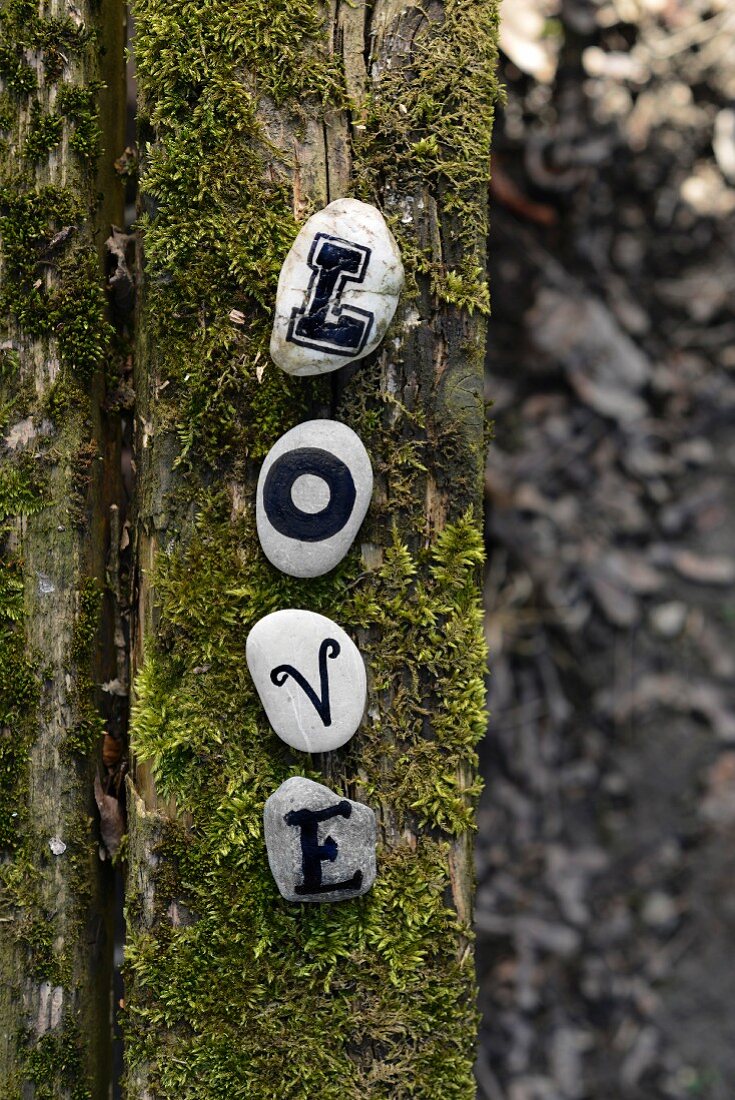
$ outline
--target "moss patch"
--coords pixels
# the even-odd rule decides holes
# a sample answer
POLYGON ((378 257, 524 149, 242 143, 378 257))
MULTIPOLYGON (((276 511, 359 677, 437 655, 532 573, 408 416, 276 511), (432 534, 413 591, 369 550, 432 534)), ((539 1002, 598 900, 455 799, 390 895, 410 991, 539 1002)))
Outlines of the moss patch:
POLYGON ((87 1072, 94 1057, 88 1054, 96 1040, 74 1022, 72 1005, 80 1001, 87 941, 84 912, 96 874, 81 766, 67 762, 61 790, 66 805, 77 804, 63 822, 65 907, 57 912, 56 858, 28 805, 30 755, 44 721, 48 738, 61 708, 50 713, 45 700, 66 670, 72 677, 68 703, 80 716, 69 747, 86 750, 99 726, 91 704, 89 667, 92 595, 81 585, 82 615, 67 670, 45 665, 50 656, 35 652, 28 639, 38 635, 35 615, 43 616, 34 574, 24 578, 26 559, 43 560, 39 548, 60 556, 73 585, 76 537, 72 522, 76 492, 87 491, 82 481, 86 441, 91 438, 94 378, 109 355, 111 332, 106 320, 103 280, 93 227, 98 201, 95 178, 99 139, 96 81, 98 48, 95 34, 79 21, 84 4, 74 19, 51 17, 32 0, 0 0, 0 245, 3 273, 0 295, 0 417, 2 432, 24 420, 29 438, 0 448, 0 909, 0 968, 5 978, 0 991, 0 1028, 11 1037, 18 1026, 22 982, 47 982, 64 989, 63 1026, 43 1036, 22 1033, 4 1046, 0 1067, 0 1093, 9 1100, 17 1100, 31 1088, 38 1099, 62 1096, 88 1100, 87 1072), (63 150, 63 184, 50 183, 52 162, 63 150))
POLYGON ((35 102, 31 108, 29 124, 24 149, 24 155, 33 161, 39 160, 46 155, 59 144, 63 131, 63 118, 53 113, 45 113, 35 102))
POLYGON ((38 4, 31 0, 4 0, 0 10, 0 28, 3 32, 0 50, 0 73, 5 79, 7 89, 20 98, 25 98, 37 89, 38 82, 35 70, 28 64, 26 51, 41 52, 46 79, 52 83, 58 80, 69 63, 69 52, 76 56, 89 44, 90 34, 84 24, 76 23, 69 17, 57 17, 39 14, 38 4))
POLYGON ((26 189, 23 176, 15 174, 5 183, 0 175, 0 227, 5 273, 0 293, 0 313, 19 326, 27 337, 56 340, 61 363, 83 379, 101 365, 109 348, 112 332, 105 318, 105 299, 100 280, 96 250, 77 233, 88 214, 80 204, 76 192, 49 185, 26 189))
POLYGON ((70 671, 72 675, 72 687, 68 698, 76 717, 73 727, 69 732, 64 745, 64 752, 85 756, 95 751, 104 732, 104 719, 97 708, 95 698, 95 684, 90 672, 94 665, 95 646, 99 633, 102 604, 102 588, 94 578, 88 578, 81 583, 78 593, 78 607, 70 650, 70 671))
POLYGON ((56 105, 59 114, 66 118, 70 124, 69 146, 84 164, 92 164, 100 150, 101 133, 98 120, 98 95, 102 85, 95 81, 83 86, 66 83, 59 88, 56 105))
POLYGON ((0 851, 13 851, 18 844, 24 819, 22 794, 25 789, 28 751, 34 735, 34 718, 39 695, 39 687, 33 663, 26 653, 22 622, 23 618, 23 582, 20 561, 7 554, 0 564, 0 851))
POLYGON ((133 892, 128 902, 132 928, 127 957, 132 985, 128 1034, 130 1065, 150 1059, 157 1095, 189 1097, 355 1097, 471 1097, 471 1047, 474 1030, 471 959, 457 963, 458 921, 446 904, 448 880, 446 838, 472 829, 472 801, 478 789, 462 780, 484 730, 481 635, 475 578, 483 547, 471 515, 446 528, 436 545, 416 558, 395 540, 381 568, 355 582, 357 561, 353 555, 330 577, 307 584, 278 575, 261 559, 249 522, 232 523, 222 493, 202 497, 200 519, 186 550, 160 560, 157 587, 163 608, 157 649, 140 674, 134 726, 135 755, 151 762, 160 796, 172 798, 193 817, 190 831, 172 824, 155 851, 166 872, 157 876, 153 925, 141 927, 142 899, 133 892), (420 819, 427 833, 416 850, 406 845, 380 851, 377 886, 361 901, 334 906, 292 907, 280 900, 265 861, 261 814, 266 797, 290 774, 321 775, 303 756, 295 759, 269 729, 245 668, 245 639, 252 624, 275 607, 305 605, 334 617, 356 637, 377 638, 362 645, 372 680, 371 719, 345 750, 343 788, 393 813, 397 830, 420 819), (186 927, 172 927, 172 905, 194 920, 186 927))
POLYGON ((40 695, 35 656, 26 651, 24 628, 24 584, 21 558, 8 547, 14 519, 31 515, 44 507, 43 491, 36 464, 29 455, 20 454, 13 465, 0 465, 0 616, 0 852, 13 851, 20 842, 25 822, 24 792, 26 788, 27 756, 35 734, 37 707, 40 695))
POLYGON ((379 188, 398 195, 426 189, 439 204, 445 216, 441 258, 431 246, 418 247, 410 225, 397 220, 393 227, 416 274, 430 275, 432 291, 439 300, 467 311, 489 312, 489 293, 483 257, 488 227, 487 191, 493 117, 499 90, 496 73, 497 54, 498 8, 493 2, 475 3, 464 0, 447 0, 440 16, 426 17, 414 9, 407 9, 401 64, 382 65, 357 113, 358 124, 354 138, 356 193, 368 202, 379 188))
POLYGON ((27 1080, 34 1084, 34 1100, 55 1100, 60 1095, 59 1088, 63 1089, 63 1095, 71 1100, 92 1100, 92 1095, 84 1080, 84 1069, 80 1055, 82 1043, 78 1025, 66 1024, 60 1032, 47 1033, 35 1042, 29 1037, 28 1042, 29 1046, 26 1065, 27 1080))
MULTIPOLYGON (((161 547, 147 582, 155 592, 155 636, 148 638, 136 688, 132 736, 137 761, 155 780, 157 797, 180 809, 183 820, 147 812, 138 798, 131 808, 127 1014, 129 1095, 197 1100, 284 1099, 471 1100, 474 1021, 472 960, 451 900, 450 853, 473 829, 475 747, 484 730, 484 654, 477 582, 482 549, 477 510, 483 440, 478 393, 469 429, 459 401, 437 402, 438 374, 427 344, 417 381, 399 388, 385 384, 380 363, 366 360, 336 402, 330 381, 291 380, 269 364, 267 349, 278 271, 296 232, 290 154, 272 148, 279 123, 297 135, 347 105, 353 114, 355 194, 371 203, 403 192, 439 210, 443 239, 426 243, 396 204, 388 211, 408 268, 405 312, 427 321, 446 310, 451 356, 446 379, 481 373, 483 340, 477 317, 489 308, 484 273, 489 138, 495 97, 496 10, 482 0, 448 0, 442 21, 422 20, 408 64, 394 75, 385 66, 364 101, 350 104, 318 4, 280 0, 161 5, 159 0, 136 0, 136 61, 143 106, 143 252, 147 285, 142 306, 138 387, 141 434, 140 529, 161 547), (373 549, 366 567, 356 546, 328 577, 304 582, 278 574, 259 553, 251 507, 256 464, 285 430, 325 407, 359 433, 371 456, 379 489, 362 537, 373 549), (290 605, 329 614, 357 640, 370 671, 369 719, 348 746, 325 760, 292 753, 269 729, 246 669, 244 640, 263 614, 290 605), (292 906, 280 899, 267 866, 262 830, 263 803, 293 773, 320 778, 382 810, 385 828, 376 886, 363 900, 333 906, 292 906), (434 528, 427 520, 427 498, 433 485, 446 510, 434 528)), ((400 365, 406 336, 399 323, 387 341, 400 365)))
POLYGON ((265 168, 275 154, 256 109, 260 98, 295 105, 296 114, 305 119, 305 105, 343 102, 339 67, 316 45, 323 24, 319 7, 310 0, 247 0, 240 4, 181 3, 169 9, 152 0, 135 3, 137 68, 141 101, 141 129, 154 136, 145 149, 144 189, 148 210, 141 219, 148 276, 156 291, 142 320, 148 345, 158 362, 158 382, 167 386, 162 407, 180 436, 183 457, 193 453, 214 463, 225 453, 262 457, 276 432, 298 407, 296 394, 303 395, 304 383, 288 383, 267 361, 269 318, 282 259, 297 231, 286 164, 279 173, 265 168), (235 308, 244 320, 235 324, 229 316, 235 308), (256 74, 257 92, 245 72, 256 74))
MULTIPOLYGON (((259 837, 231 847, 229 854, 204 853, 202 840, 172 833, 156 853, 173 864, 186 888, 185 903, 198 906, 194 925, 173 929, 164 914, 148 933, 136 936, 129 948, 129 967, 136 980, 136 1039, 128 1054, 134 1064, 138 1056, 151 1061, 154 1095, 189 1097, 323 1097, 328 1100, 366 1096, 373 1098, 424 1097, 468 1098, 472 1095, 466 1073, 467 1037, 473 1028, 473 1014, 465 999, 456 995, 471 982, 471 964, 455 962, 456 928, 444 901, 446 851, 428 840, 418 852, 399 847, 381 859, 380 875, 368 901, 330 907, 290 907, 278 901, 262 867, 264 860, 259 837)), ((183 908, 179 885, 175 894, 160 891, 161 904, 183 908)))
POLYGON ((61 443, 50 455, 31 448, 5 455, 0 462, 0 541, 4 549, 0 587, 0 673, 3 677, 1 725, 11 731, 0 743, 4 797, 0 798, 0 848, 18 834, 23 799, 18 785, 26 769, 27 754, 34 729, 38 692, 24 640, 22 558, 6 545, 16 519, 37 513, 49 500, 45 471, 51 461, 63 461, 64 438, 91 430, 79 413, 88 400, 80 387, 103 361, 111 342, 96 251, 84 230, 95 205, 87 144, 69 164, 69 186, 39 185, 26 162, 40 160, 59 141, 65 116, 82 125, 86 133, 95 124, 95 88, 81 88, 60 79, 71 64, 88 63, 92 38, 86 29, 66 19, 40 17, 37 5, 26 0, 8 0, 0 5, 0 71, 7 88, 3 101, 3 125, 13 139, 0 165, 0 240, 4 274, 0 290, 0 331, 5 341, 0 364, 0 406, 17 417, 51 415, 61 443), (74 398, 63 404, 50 393, 39 400, 21 373, 21 355, 14 349, 33 339, 44 342, 50 355, 57 351, 62 368, 53 392, 74 388, 74 398), (24 60, 28 51, 39 51, 43 57, 46 87, 41 93, 35 73, 24 60), (49 112, 43 104, 53 81, 60 81, 55 112, 49 112), (24 112, 29 117, 24 143, 17 141, 24 112))

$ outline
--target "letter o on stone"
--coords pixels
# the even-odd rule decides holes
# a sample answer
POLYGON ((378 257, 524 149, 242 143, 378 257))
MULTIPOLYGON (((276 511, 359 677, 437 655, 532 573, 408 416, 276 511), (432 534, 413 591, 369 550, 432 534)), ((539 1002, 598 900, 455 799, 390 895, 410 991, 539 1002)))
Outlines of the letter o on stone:
MULTIPOLYGON (((263 485, 263 509, 268 520, 281 535, 307 542, 322 542, 341 532, 349 522, 354 506, 356 495, 354 480, 348 466, 331 451, 313 447, 301 447, 284 453, 270 466, 263 485), (322 483, 326 492, 326 503, 313 512, 294 499, 293 492, 298 480, 310 478, 322 483)), ((319 494, 319 486, 312 488, 312 494, 319 494)))
POLYGON ((301 578, 321 576, 338 564, 349 550, 367 511, 372 493, 373 480, 370 460, 360 439, 350 428, 336 421, 323 419, 308 421, 285 433, 268 453, 259 477, 256 499, 256 524, 262 548, 270 562, 283 572, 301 578))

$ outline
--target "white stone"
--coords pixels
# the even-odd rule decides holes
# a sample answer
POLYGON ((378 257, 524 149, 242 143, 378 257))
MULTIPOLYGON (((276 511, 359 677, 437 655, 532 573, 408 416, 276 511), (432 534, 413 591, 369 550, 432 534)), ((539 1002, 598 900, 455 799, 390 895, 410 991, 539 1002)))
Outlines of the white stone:
POLYGON ((364 518, 372 496, 373 478, 370 459, 359 437, 348 427, 336 421, 321 419, 302 423, 283 435, 270 450, 261 469, 256 496, 256 525, 262 548, 271 563, 283 572, 300 578, 321 576, 338 564, 349 550, 364 518))
POLYGON ((369 354, 380 344, 394 315, 404 279, 404 272, 398 247, 380 212, 374 207, 351 198, 343 198, 333 202, 310 218, 301 229, 285 260, 279 278, 270 351, 274 362, 288 374, 303 376, 328 373, 369 354))
POLYGON ((264 829, 269 865, 281 895, 287 900, 297 902, 331 902, 357 897, 367 892, 374 882, 376 871, 376 819, 373 810, 364 804, 341 797, 322 784, 297 776, 286 781, 267 799, 264 810, 264 829))
POLYGON ((286 743, 298 750, 313 753, 328 752, 343 745, 355 734, 363 716, 366 700, 366 673, 362 658, 355 644, 344 631, 327 617, 307 610, 285 609, 270 614, 258 621, 249 633, 246 644, 247 665, 271 726, 286 743))
POLYGON ((671 639, 680 634, 684 628, 688 614, 688 608, 682 601, 671 601, 659 605, 651 610, 650 615, 651 626, 660 637, 671 639))

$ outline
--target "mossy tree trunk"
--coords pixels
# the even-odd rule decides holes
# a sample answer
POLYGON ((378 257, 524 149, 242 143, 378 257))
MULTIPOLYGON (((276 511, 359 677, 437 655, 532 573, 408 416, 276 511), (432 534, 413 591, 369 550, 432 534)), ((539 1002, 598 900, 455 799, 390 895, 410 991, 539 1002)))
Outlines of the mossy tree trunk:
POLYGON ((103 640, 108 506, 116 494, 116 428, 105 408, 105 379, 112 365, 112 332, 105 309, 103 251, 110 224, 121 216, 121 193, 112 171, 112 158, 120 146, 124 99, 122 61, 123 7, 115 0, 39 3, 26 0, 1 0, 0 5, 0 601, 0 1095, 3 1099, 108 1097, 111 1078, 111 871, 101 863, 92 781, 99 762, 103 719, 96 684, 111 677, 113 653, 103 640))
POLYGON ((483 362, 488 296, 485 275, 489 143, 495 97, 496 12, 492 0, 449 0, 420 4, 357 0, 218 0, 218 4, 134 0, 143 156, 140 317, 138 326, 136 439, 138 463, 136 685, 132 737, 137 770, 130 786, 127 1027, 128 1093, 131 1098, 278 1098, 467 1100, 474 1095, 472 1068, 475 1027, 473 962, 469 938, 476 741, 482 736, 484 652, 479 607, 481 476, 484 451, 483 362), (299 226, 311 212, 346 194, 380 206, 401 245, 408 280, 396 320, 379 354, 324 380, 289 379, 268 361, 267 346, 279 269, 299 226), (254 488, 259 464, 279 435, 303 419, 327 415, 354 427, 368 448, 377 477, 373 504, 358 544, 330 576, 305 582, 279 574, 262 557, 254 530, 254 488), (250 627, 265 613, 290 605, 326 613, 357 639, 369 670, 369 706, 363 728, 343 751, 312 759, 290 751, 269 729, 245 667, 245 640, 250 627), (309 775, 376 808, 381 823, 378 880, 365 899, 329 906, 297 906, 281 901, 267 867, 262 827, 263 802, 290 773, 309 775))

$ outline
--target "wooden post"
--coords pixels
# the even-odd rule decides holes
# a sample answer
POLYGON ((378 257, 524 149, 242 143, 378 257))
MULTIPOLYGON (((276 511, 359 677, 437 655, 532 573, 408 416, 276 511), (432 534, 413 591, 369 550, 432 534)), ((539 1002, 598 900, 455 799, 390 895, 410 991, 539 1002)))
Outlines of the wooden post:
POLYGON ((481 477, 484 454, 483 363, 488 296, 485 272, 490 135, 495 98, 496 11, 488 0, 449 0, 420 5, 336 0, 326 10, 308 0, 230 0, 199 6, 135 0, 136 52, 143 143, 141 285, 136 388, 138 618, 133 651, 137 680, 131 745, 137 762, 130 790, 130 871, 128 885, 127 1083, 130 1098, 426 1098, 471 1098, 475 1021, 473 964, 470 940, 475 747, 485 728, 478 572, 482 556, 481 477), (291 379, 270 363, 267 350, 279 269, 302 220, 331 200, 349 194, 381 208, 401 246, 408 280, 395 322, 378 354, 323 380, 291 379), (260 552, 254 524, 254 483, 263 457, 284 431, 310 416, 336 417, 361 435, 377 474, 373 504, 356 546, 332 573, 314 581, 279 575, 260 552), (369 668, 369 703, 363 727, 345 749, 318 758, 292 752, 270 732, 245 666, 245 639, 260 616, 282 607, 304 607, 327 614, 356 638, 369 668), (364 899, 332 905, 292 905, 280 899, 266 864, 262 819, 263 802, 290 773, 308 775, 375 808, 381 824, 377 882, 364 899))
POLYGON ((104 411, 106 374, 111 368, 111 329, 106 318, 103 255, 110 224, 122 217, 122 195, 111 166, 122 144, 124 11, 118 0, 56 2, 44 8, 27 0, 0 2, 0 445, 0 1062, 0 1096, 12 1100, 28 1097, 108 1097, 111 1077, 111 871, 99 860, 93 789, 103 722, 96 684, 110 678, 112 651, 103 639, 108 506, 116 495, 117 468, 116 429, 104 411))

